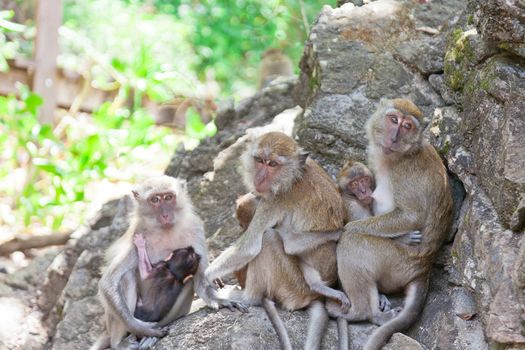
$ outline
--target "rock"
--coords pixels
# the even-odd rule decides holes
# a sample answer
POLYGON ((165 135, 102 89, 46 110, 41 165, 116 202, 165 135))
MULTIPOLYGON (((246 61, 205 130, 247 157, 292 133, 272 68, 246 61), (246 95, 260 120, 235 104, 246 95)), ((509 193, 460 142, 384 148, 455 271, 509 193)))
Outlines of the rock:
POLYGON ((499 0, 494 1, 474 0, 469 0, 468 5, 473 17, 473 21, 481 34, 485 40, 498 43, 501 48, 508 50, 525 57, 523 50, 525 42, 525 7, 522 0, 509 0, 505 1, 499 0))
MULTIPOLYGON (((416 23, 433 25, 435 7, 427 13, 419 10, 418 5, 412 2, 400 2, 380 0, 361 7, 345 6, 335 9, 325 7, 312 29, 301 63, 300 88, 303 98, 300 103, 305 109, 304 115, 298 120, 297 135, 299 142, 321 160, 333 175, 332 166, 340 167, 346 158, 363 160, 366 143, 364 124, 379 102, 380 98, 404 96, 410 98, 428 115, 436 107, 445 103, 424 77, 429 74, 443 69, 440 64, 444 51, 442 37, 431 37, 415 29, 416 23), (432 46, 432 52, 422 58, 421 52, 426 50, 419 45, 432 46)), ((441 22, 454 15, 452 6, 450 13, 440 12, 441 22)))
POLYGON ((511 60, 504 56, 494 56, 481 67, 467 84, 464 102, 464 110, 460 128, 464 146, 470 149, 473 156, 473 170, 479 180, 480 184, 493 203, 505 227, 509 227, 511 217, 518 207, 521 196, 525 191, 525 144, 522 139, 525 134, 525 120, 523 112, 525 108, 525 66, 511 60))

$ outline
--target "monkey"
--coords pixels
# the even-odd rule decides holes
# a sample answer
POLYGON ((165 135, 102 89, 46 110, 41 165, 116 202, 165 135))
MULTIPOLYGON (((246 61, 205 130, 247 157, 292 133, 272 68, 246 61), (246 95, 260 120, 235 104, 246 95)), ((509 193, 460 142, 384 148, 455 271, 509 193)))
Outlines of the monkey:
POLYGON ((369 163, 376 177, 376 187, 373 193, 373 211, 376 216, 349 222, 345 226, 337 247, 338 275, 344 290, 350 299, 352 308, 347 312, 342 312, 337 305, 329 301, 326 308, 332 317, 343 317, 350 321, 370 321, 381 326, 371 335, 364 348, 370 350, 380 349, 389 339, 393 333, 406 330, 417 318, 423 308, 427 293, 430 269, 437 253, 446 237, 452 221, 452 198, 445 167, 436 151, 423 137, 423 114, 413 102, 403 99, 381 100, 378 110, 367 121, 369 163), (406 296, 403 309, 381 312, 377 307, 378 292, 390 293, 404 291, 406 296), (407 232, 414 230, 421 230, 421 243, 416 246, 401 245, 388 238, 397 236, 399 232, 407 232))
MULTIPOLYGON (((338 187, 345 204, 349 221, 362 219, 374 216, 373 207, 374 200, 373 195, 373 191, 375 188, 375 180, 374 176, 368 167, 359 161, 348 160, 344 165, 338 175, 337 180, 338 187)), ((397 242, 412 245, 420 244, 421 238, 421 233, 419 229, 407 232, 401 232, 397 235, 391 233, 391 238, 397 242)))
MULTIPOLYGON (((236 217, 239 224, 244 232, 248 227, 252 219, 256 209, 259 202, 259 198, 254 194, 250 192, 239 197, 236 202, 236 217)), ((247 268, 246 266, 236 271, 235 270, 234 274, 238 281, 241 288, 244 288, 246 279, 247 268)))
POLYGON ((146 247, 146 242, 142 234, 135 234, 133 240, 133 242, 137 248, 139 263, 138 267, 140 277, 142 281, 139 287, 139 296, 134 316, 142 321, 155 322, 159 321, 164 317, 175 302, 185 283, 189 281, 197 271, 199 266, 200 256, 194 252, 193 247, 182 248, 174 250, 167 258, 152 265, 147 254, 146 247))
POLYGON ((229 295, 230 299, 249 305, 259 305, 267 300, 276 300, 284 309, 295 310, 309 306, 316 317, 312 317, 306 342, 306 348, 318 348, 321 338, 319 334, 324 329, 327 319, 323 304, 318 300, 322 294, 337 299, 344 308, 348 299, 342 292, 329 288, 336 280, 335 242, 339 238, 345 217, 344 205, 335 185, 326 172, 297 145, 293 139, 281 132, 270 132, 259 136, 240 157, 244 168, 244 181, 259 199, 252 219, 243 235, 212 262, 204 274, 209 282, 247 266, 245 289, 229 295))
POLYGON ((135 209, 131 216, 130 226, 123 236, 109 247, 106 254, 106 263, 99 284, 99 297, 105 312, 105 331, 91 349, 126 348, 126 334, 144 337, 159 337, 164 335, 165 331, 159 328, 188 313, 191 306, 194 291, 210 307, 214 309, 221 307, 236 308, 243 311, 242 305, 219 298, 213 285, 204 278, 204 272, 208 266, 207 253, 203 223, 195 213, 182 181, 165 175, 163 176, 150 178, 132 191, 135 202, 135 209), (200 257, 198 269, 192 280, 185 284, 176 301, 165 317, 158 322, 145 322, 133 316, 137 304, 139 291, 143 286, 143 281, 138 276, 139 260, 138 253, 134 246, 133 237, 138 232, 148 240, 147 254, 152 263, 155 264, 170 255, 174 250, 191 246, 200 257))
POLYGON ((281 76, 293 76, 293 67, 292 62, 288 56, 279 48, 270 48, 263 52, 259 72, 259 81, 258 86, 259 90, 261 90, 268 86, 271 81, 281 76))
POLYGON ((375 187, 375 179, 370 169, 360 162, 348 160, 343 166, 337 177, 337 182, 338 188, 347 209, 348 221, 363 219, 372 216, 372 203, 373 199, 372 194, 375 187))

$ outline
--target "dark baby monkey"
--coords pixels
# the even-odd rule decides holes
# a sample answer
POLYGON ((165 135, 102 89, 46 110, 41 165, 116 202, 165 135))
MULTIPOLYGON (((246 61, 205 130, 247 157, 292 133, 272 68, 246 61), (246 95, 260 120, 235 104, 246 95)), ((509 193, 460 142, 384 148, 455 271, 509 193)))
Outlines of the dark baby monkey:
POLYGON ((147 254, 146 247, 146 241, 141 234, 134 235, 134 243, 137 248, 139 259, 139 272, 142 282, 139 289, 139 297, 135 311, 134 316, 141 320, 149 322, 156 322, 165 317, 181 292, 186 282, 192 279, 199 267, 200 257, 191 246, 174 250, 167 258, 156 263, 152 264, 147 254))

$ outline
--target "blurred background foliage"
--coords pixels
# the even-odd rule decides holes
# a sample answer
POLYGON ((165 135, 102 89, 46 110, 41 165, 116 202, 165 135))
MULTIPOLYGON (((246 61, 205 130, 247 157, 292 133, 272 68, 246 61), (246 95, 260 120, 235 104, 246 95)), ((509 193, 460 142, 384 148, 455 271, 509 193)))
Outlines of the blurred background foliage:
MULTIPOLYGON (((63 0, 63 19, 59 34, 60 53, 57 59, 60 68, 81 75, 95 88, 112 93, 114 97, 90 114, 59 110, 55 125, 39 125, 38 110, 43 101, 26 86, 18 86, 18 95, 0 96, 0 227, 9 227, 9 232, 61 231, 75 228, 86 213, 86 203, 94 202, 111 188, 116 188, 120 182, 132 182, 152 172, 162 173, 178 143, 183 142, 188 147, 194 147, 200 139, 212 136, 217 131, 212 121, 200 117, 198 108, 190 108, 186 114, 186 125, 180 131, 156 125, 149 106, 184 99, 200 100, 207 99, 216 104, 227 98, 239 99, 255 93, 261 54, 270 47, 279 47, 294 61, 296 72, 310 25, 326 1, 280 0, 255 1, 248 0, 63 0)), ((8 60, 23 57, 30 59, 34 48, 36 0, 0 0, 0 72, 8 70, 8 60)))

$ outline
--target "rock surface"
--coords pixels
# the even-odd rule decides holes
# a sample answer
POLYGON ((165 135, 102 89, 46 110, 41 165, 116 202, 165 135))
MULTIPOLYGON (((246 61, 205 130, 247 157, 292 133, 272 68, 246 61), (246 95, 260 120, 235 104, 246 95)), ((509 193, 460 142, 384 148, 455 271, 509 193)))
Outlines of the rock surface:
MULTIPOLYGON (((432 272, 430 289, 422 315, 405 335, 396 334, 384 349, 525 349, 525 156, 525 62, 523 58, 525 6, 521 0, 360 1, 356 0, 334 9, 325 6, 314 24, 305 47, 299 79, 280 80, 235 107, 231 102, 221 106, 217 119, 219 133, 190 152, 179 148, 165 173, 186 179, 194 204, 205 222, 211 259, 240 236, 241 231, 232 215, 236 198, 245 191, 238 169, 238 158, 250 138, 264 131, 281 130, 295 136, 299 143, 334 176, 346 158, 365 160, 366 137, 363 125, 382 97, 408 97, 421 107, 428 123, 427 136, 443 157, 452 178, 456 217, 455 224, 432 272)), ((126 229, 127 221, 124 212, 128 202, 124 199, 110 205, 62 251, 35 267, 48 273, 25 273, 0 278, 0 310, 9 309, 15 320, 26 320, 23 325, 0 337, 0 346, 39 349, 83 349, 92 344, 102 329, 102 309, 96 298, 96 287, 104 248, 126 229), (41 292, 37 299, 32 291, 38 288, 41 292), (26 305, 37 305, 32 312, 26 305)), ((172 324, 168 335, 155 345, 154 349, 278 349, 278 343, 270 322, 261 308, 254 307, 246 314, 198 309, 196 300, 192 313, 172 324)), ((289 312, 280 311, 295 348, 300 348, 304 340, 308 315, 305 311, 289 312)), ((364 323, 349 326, 350 350, 360 349, 375 326, 364 323)), ((338 336, 332 320, 323 339, 323 349, 336 349, 338 336)))

